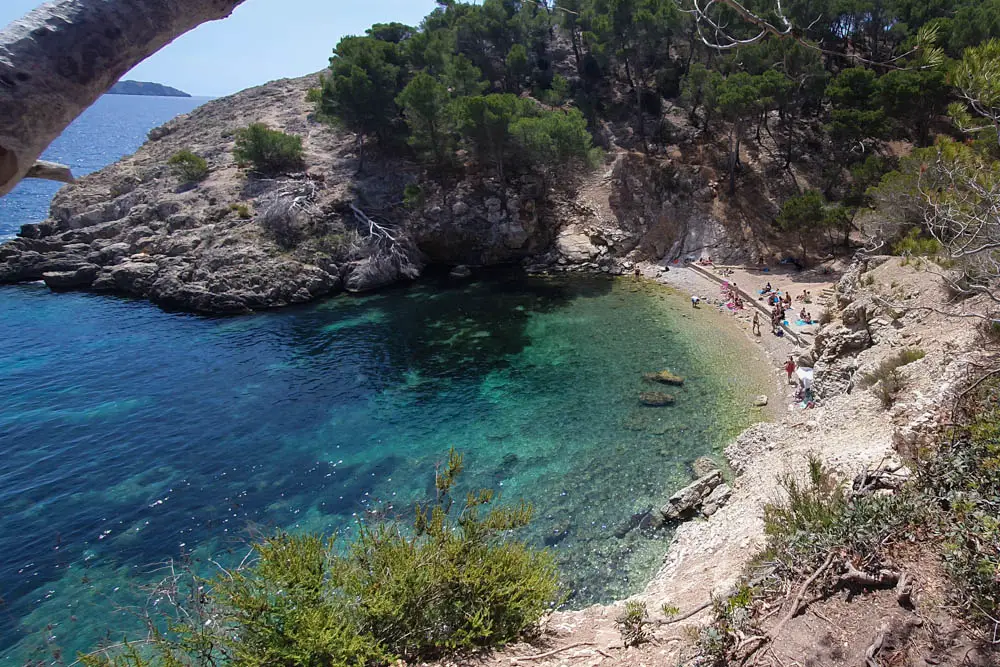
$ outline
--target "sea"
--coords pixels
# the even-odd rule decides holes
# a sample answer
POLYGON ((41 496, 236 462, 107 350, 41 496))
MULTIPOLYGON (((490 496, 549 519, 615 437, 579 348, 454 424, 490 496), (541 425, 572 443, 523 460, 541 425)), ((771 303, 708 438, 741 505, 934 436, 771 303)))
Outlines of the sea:
MULTIPOLYGON (((466 456, 461 488, 494 488, 503 502, 530 501, 536 518, 518 537, 555 552, 569 608, 607 601, 639 591, 660 565, 671 535, 620 528, 691 481, 691 463, 701 455, 713 456, 742 429, 762 417, 750 402, 768 375, 751 344, 708 307, 693 311, 683 296, 658 285, 629 278, 531 277, 503 268, 460 283, 439 275, 372 295, 332 297, 312 304, 232 318, 167 312, 145 301, 86 292, 52 293, 42 283, 0 286, 0 664, 70 664, 78 653, 143 632, 133 612, 150 603, 144 588, 175 566, 205 573, 243 559, 253 538, 279 530, 336 534, 347 544, 363 522, 410 519, 413 504, 433 494, 434 469, 453 447, 466 456), (669 369, 688 378, 671 407, 643 407, 638 393, 658 389, 643 380, 642 372, 669 369)), ((205 101, 198 99, 106 96, 80 117, 44 155, 85 175, 137 150, 149 130, 205 101)), ((43 220, 57 184, 25 182, 0 202, 0 239, 13 236, 21 224, 43 220)))

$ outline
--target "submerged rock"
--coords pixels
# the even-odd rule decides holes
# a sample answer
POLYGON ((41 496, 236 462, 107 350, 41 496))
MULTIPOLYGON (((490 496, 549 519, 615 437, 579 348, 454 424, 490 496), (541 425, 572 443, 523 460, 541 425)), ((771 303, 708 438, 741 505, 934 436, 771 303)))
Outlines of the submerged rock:
POLYGON ((472 271, 469 266, 464 265, 460 265, 453 268, 449 273, 449 277, 453 279, 469 279, 472 275, 472 271))
POLYGON ((675 401, 675 397, 669 394, 658 392, 642 392, 639 397, 640 402, 645 406, 654 407, 660 407, 672 405, 675 401))
POLYGON ((562 523, 553 527, 552 531, 547 534, 543 539, 544 545, 548 547, 554 546, 569 536, 572 529, 572 525, 567 523, 562 523))
POLYGON ((614 529, 614 536, 620 539, 624 537, 634 529, 641 526, 645 523, 648 524, 650 515, 653 510, 653 506, 648 506, 647 508, 639 512, 633 514, 614 529))
POLYGON ((668 370, 663 370, 656 372, 644 373, 643 378, 648 381, 656 382, 676 386, 680 386, 684 384, 685 379, 682 377, 674 374, 668 370))
POLYGON ((768 405, 768 397, 765 395, 759 395, 754 399, 753 404, 754 407, 763 407, 768 405))
POLYGON ((719 470, 719 466, 715 460, 708 456, 701 456, 692 463, 692 468, 697 478, 700 478, 713 472, 719 470))

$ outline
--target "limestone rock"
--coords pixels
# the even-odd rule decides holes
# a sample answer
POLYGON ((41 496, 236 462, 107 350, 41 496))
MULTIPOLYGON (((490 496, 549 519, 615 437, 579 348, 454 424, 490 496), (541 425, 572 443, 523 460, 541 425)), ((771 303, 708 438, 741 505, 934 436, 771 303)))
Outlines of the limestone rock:
POLYGON ((556 240, 556 246, 559 252, 570 262, 585 262, 590 260, 599 254, 599 250, 593 243, 590 236, 575 228, 570 227, 564 230, 556 240))
POLYGON ((703 515, 707 517, 712 516, 728 502, 732 494, 732 490, 730 486, 723 483, 716 487, 703 502, 701 510, 703 515))
POLYGON ((768 397, 765 395, 759 395, 754 399, 753 404, 754 407, 763 407, 768 405, 768 397))
POLYGON ((660 510, 666 521, 675 521, 693 516, 702 506, 704 502, 716 488, 723 484, 723 477, 721 471, 716 470, 698 479, 672 496, 660 510))
POLYGON ((42 278, 47 286, 54 290, 63 289, 69 289, 81 287, 87 287, 91 285, 97 277, 100 267, 92 264, 88 264, 72 271, 46 272, 42 274, 42 278))

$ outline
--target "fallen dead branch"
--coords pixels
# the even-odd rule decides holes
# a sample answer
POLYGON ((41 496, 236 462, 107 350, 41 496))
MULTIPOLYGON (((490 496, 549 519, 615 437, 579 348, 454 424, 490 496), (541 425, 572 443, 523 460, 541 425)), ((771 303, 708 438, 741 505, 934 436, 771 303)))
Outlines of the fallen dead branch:
POLYGON ((519 661, 530 661, 543 659, 571 649, 586 646, 594 646, 595 642, 578 642, 573 644, 572 644, 539 654, 530 656, 523 656, 511 658, 511 662, 515 663, 519 661))

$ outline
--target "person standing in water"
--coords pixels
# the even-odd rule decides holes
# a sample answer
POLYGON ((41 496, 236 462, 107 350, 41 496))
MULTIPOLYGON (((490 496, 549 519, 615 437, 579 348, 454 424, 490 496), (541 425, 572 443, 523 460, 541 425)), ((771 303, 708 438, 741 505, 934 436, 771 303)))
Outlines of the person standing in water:
POLYGON ((789 356, 787 361, 784 366, 787 376, 787 383, 790 384, 792 383, 792 376, 796 369, 796 365, 791 356, 789 356))
POLYGON ((759 336, 761 335, 760 322, 759 313, 755 311, 752 323, 752 331, 754 335, 759 336))

